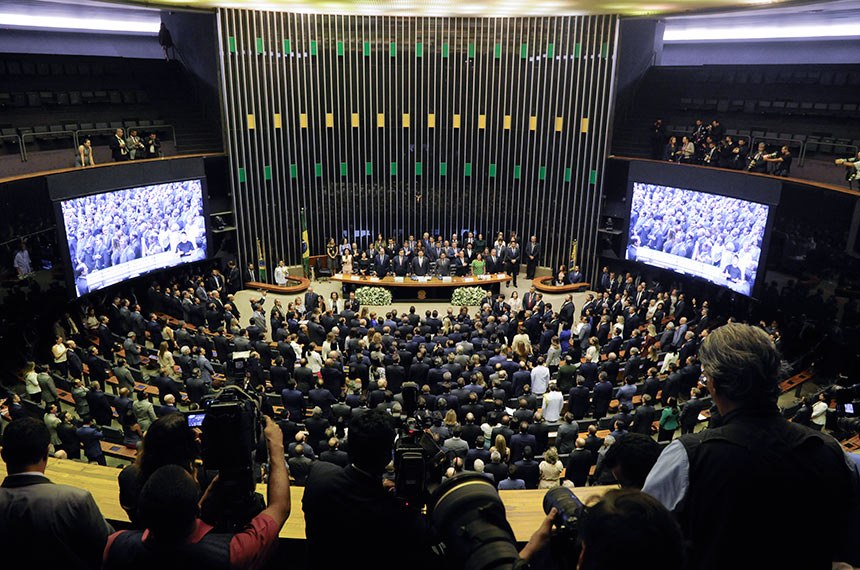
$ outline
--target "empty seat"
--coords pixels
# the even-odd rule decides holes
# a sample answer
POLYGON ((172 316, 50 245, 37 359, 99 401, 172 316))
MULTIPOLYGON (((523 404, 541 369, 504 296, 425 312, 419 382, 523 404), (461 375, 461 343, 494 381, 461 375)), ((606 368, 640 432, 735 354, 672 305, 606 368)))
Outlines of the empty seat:
POLYGON ((0 107, 12 106, 12 97, 11 93, 5 92, 0 93, 0 107))
POLYGON ((122 121, 111 121, 109 124, 110 128, 114 129, 119 128, 123 128, 124 126, 122 121))
POLYGON ((801 102, 800 105, 800 110, 801 114, 805 114, 803 115, 810 114, 813 110, 813 103, 811 102, 801 102))
POLYGON ((161 126, 165 125, 165 121, 162 119, 155 119, 152 121, 152 125, 155 126, 161 126))
POLYGON ((814 103, 813 106, 813 110, 815 114, 826 114, 827 108, 827 104, 825 103, 814 103))
POLYGON ((108 95, 107 91, 95 91, 93 95, 94 95, 94 102, 100 102, 98 103, 108 102, 108 95))
POLYGON ((786 103, 785 101, 774 101, 772 105, 772 111, 775 113, 783 113, 785 109, 786 103))
POLYGON ((758 109, 760 113, 766 113, 770 112, 772 106, 770 101, 762 100, 761 99, 758 103, 758 109))
POLYGON ((744 108, 744 100, 732 100, 729 104, 729 110, 734 111, 742 111, 744 108))
POLYGON ((37 63, 37 74, 43 76, 47 76, 51 74, 51 69, 49 64, 45 62, 37 63))
POLYGON ((78 72, 80 75, 84 75, 88 76, 91 75, 91 68, 89 64, 87 63, 79 63, 78 66, 78 72))
POLYGON ((78 66, 74 63, 65 63, 63 67, 65 75, 78 75, 78 66))
POLYGON ((93 92, 91 91, 83 91, 82 90, 81 95, 83 102, 88 103, 92 102, 94 97, 93 92))
POLYGON ((60 76, 64 74, 64 66, 59 63, 50 63, 50 74, 53 76, 60 76))
POLYGON ((829 114, 838 114, 842 109, 842 104, 840 103, 832 103, 828 104, 827 109, 829 114))
POLYGON ((147 127, 152 125, 152 121, 143 119, 139 121, 139 126, 142 127, 147 127))
POLYGON ((122 97, 120 92, 115 90, 109 92, 109 100, 111 104, 121 104, 122 102, 122 97))
POLYGON ((858 108, 858 104, 854 103, 847 103, 842 105, 842 115, 856 119, 857 119, 858 108))
POLYGON ((79 129, 78 125, 74 123, 69 123, 71 124, 64 124, 63 127, 64 130, 74 132, 78 130, 79 129))
POLYGON ((95 125, 95 129, 100 130, 107 130, 109 127, 108 123, 104 122, 96 122, 95 125))
POLYGON ((126 104, 133 104, 137 102, 136 92, 129 90, 122 92, 122 102, 126 104))
POLYGON ((37 92, 26 92, 27 101, 27 105, 31 107, 37 107, 41 105, 41 100, 37 92))
POLYGON ((23 62, 21 66, 22 74, 30 76, 36 75, 36 67, 35 63, 31 62, 23 62))
POLYGON ((799 109, 799 103, 791 101, 787 101, 786 104, 785 110, 787 114, 792 114, 796 113, 799 109))
POLYGON ((49 130, 47 126, 34 126, 33 129, 33 133, 37 140, 49 140, 49 130))
POLYGON ((46 105, 55 103, 56 99, 54 93, 49 91, 43 91, 39 92, 39 96, 41 104, 46 105))
POLYGON ((96 126, 92 123, 81 123, 80 126, 80 130, 83 131, 87 131, 94 130, 96 126))
POLYGON ((68 97, 69 95, 69 103, 72 105, 79 105, 83 104, 83 100, 81 92, 75 91, 70 91, 68 97))
POLYGON ((57 105, 66 106, 70 104, 70 100, 69 93, 65 92, 58 92, 56 95, 56 101, 57 105))
POLYGON ((19 61, 8 61, 6 65, 7 73, 14 76, 17 75, 21 75, 21 67, 19 61))

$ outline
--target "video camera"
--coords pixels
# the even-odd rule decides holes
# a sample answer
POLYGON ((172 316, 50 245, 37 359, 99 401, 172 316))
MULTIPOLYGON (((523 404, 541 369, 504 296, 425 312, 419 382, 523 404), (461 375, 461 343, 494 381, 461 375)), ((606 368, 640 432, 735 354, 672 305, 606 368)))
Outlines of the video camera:
POLYGON ((264 508, 263 497, 255 492, 257 479, 254 463, 254 456, 263 431, 263 418, 260 398, 249 394, 237 386, 229 386, 201 401, 202 411, 185 413, 189 427, 198 427, 202 432, 201 454, 204 468, 208 473, 220 475, 217 487, 217 500, 212 501, 216 506, 203 513, 203 519, 220 528, 242 527, 264 508))
POLYGON ((420 509, 427 501, 429 494, 441 481, 448 463, 446 454, 430 435, 424 432, 418 420, 410 417, 400 432, 395 446, 394 459, 397 497, 407 506, 420 509))

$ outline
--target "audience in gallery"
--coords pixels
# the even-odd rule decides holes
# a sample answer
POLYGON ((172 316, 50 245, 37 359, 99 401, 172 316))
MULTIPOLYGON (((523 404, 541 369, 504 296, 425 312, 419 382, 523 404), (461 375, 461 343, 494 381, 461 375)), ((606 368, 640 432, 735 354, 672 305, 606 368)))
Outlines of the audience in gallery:
MULTIPOLYGON (((652 159, 689 164, 696 164, 735 170, 784 176, 789 176, 794 157, 789 146, 783 145, 769 151, 765 142, 759 142, 754 149, 750 148, 749 137, 738 136, 736 142, 733 136, 725 134, 725 129, 717 118, 706 124, 701 118, 696 120, 689 133, 682 136, 680 142, 677 134, 667 134, 661 119, 656 119, 651 128, 652 159)), ((842 165, 845 161, 836 163, 842 165)))

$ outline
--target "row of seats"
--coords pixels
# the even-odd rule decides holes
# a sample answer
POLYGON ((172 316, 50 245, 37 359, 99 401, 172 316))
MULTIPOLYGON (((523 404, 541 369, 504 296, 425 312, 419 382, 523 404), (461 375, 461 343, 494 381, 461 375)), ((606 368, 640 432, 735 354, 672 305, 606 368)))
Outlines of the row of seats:
POLYGON ((15 92, 0 92, 0 109, 7 108, 59 107, 83 105, 105 104, 114 105, 146 104, 150 102, 149 94, 143 90, 96 90, 92 91, 37 91, 15 92))
POLYGON ((860 86, 860 70, 854 69, 800 69, 778 69, 759 66, 746 66, 739 68, 718 69, 706 67, 697 68, 680 67, 676 68, 662 68, 661 78, 668 82, 672 82, 682 77, 685 83, 706 83, 722 85, 735 84, 791 85, 815 85, 841 87, 852 86, 860 86))
POLYGON ((678 109, 685 111, 709 111, 721 113, 731 112, 751 114, 778 115, 793 115, 815 117, 837 117, 858 118, 858 103, 821 102, 782 100, 738 99, 714 98, 696 98, 682 97, 679 101, 678 109))
POLYGON ((124 72, 123 67, 117 62, 78 62, 68 61, 64 63, 56 62, 21 60, 0 60, 0 76, 18 77, 23 76, 49 76, 53 77, 68 76, 122 76, 124 72))
POLYGON ((11 127, 0 128, 0 135, 7 144, 17 143, 13 136, 26 136, 24 143, 55 141, 73 138, 73 133, 80 131, 84 134, 92 132, 94 137, 108 138, 113 130, 120 128, 126 129, 126 134, 129 129, 139 129, 139 134, 157 131, 163 138, 168 131, 161 132, 160 127, 165 125, 165 121, 161 119, 127 119, 129 120, 92 123, 70 123, 17 128, 11 127))

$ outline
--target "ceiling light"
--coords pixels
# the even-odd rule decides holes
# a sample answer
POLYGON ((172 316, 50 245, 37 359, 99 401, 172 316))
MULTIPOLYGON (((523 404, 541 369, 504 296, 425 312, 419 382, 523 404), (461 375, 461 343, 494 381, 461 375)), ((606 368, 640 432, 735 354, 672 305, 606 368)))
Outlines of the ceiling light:
POLYGON ((47 29, 99 31, 129 33, 158 34, 161 22, 160 15, 156 14, 152 17, 144 19, 126 20, 99 18, 81 18, 57 16, 31 15, 0 13, 0 27, 49 28, 47 29))
POLYGON ((726 40, 756 40, 779 39, 818 38, 855 37, 860 36, 860 27, 853 23, 827 25, 777 25, 769 26, 763 25, 747 26, 739 25, 728 27, 671 27, 667 25, 663 38, 665 42, 680 42, 726 40))

